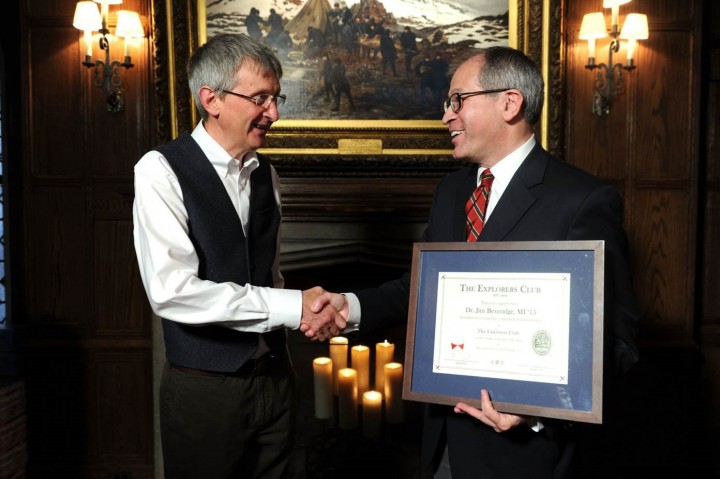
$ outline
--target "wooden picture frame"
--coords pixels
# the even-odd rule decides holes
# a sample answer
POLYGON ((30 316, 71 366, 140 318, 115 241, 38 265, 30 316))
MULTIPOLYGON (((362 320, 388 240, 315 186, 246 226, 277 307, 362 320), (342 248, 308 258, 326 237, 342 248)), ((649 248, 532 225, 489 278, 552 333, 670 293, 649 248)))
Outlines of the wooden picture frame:
POLYGON ((403 399, 450 405, 464 402, 481 409, 480 389, 488 389, 495 408, 502 412, 602 424, 604 316, 604 241, 418 243, 414 244, 403 387, 403 399))
MULTIPOLYGON (((451 147, 446 127, 438 120, 356 120, 301 119, 278 121, 274 126, 263 151, 274 156, 313 157, 332 155, 366 157, 390 156, 426 158, 451 157, 451 147)), ((158 142, 165 142, 193 129, 198 120, 187 84, 186 62, 205 34, 203 22, 205 0, 154 0, 153 7, 157 109, 158 142)), ((552 152, 562 153, 562 112, 560 41, 562 0, 510 0, 510 45, 524 51, 541 66, 546 82, 546 105, 537 132, 543 145, 552 152)))

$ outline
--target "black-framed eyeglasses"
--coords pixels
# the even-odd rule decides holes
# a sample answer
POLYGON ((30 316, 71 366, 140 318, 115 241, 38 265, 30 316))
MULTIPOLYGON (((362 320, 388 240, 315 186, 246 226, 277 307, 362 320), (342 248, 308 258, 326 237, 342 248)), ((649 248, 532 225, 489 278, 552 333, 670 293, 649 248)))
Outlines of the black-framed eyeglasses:
POLYGON ((458 112, 462 107, 463 102, 463 98, 479 95, 488 94, 498 93, 503 92, 510 90, 510 88, 505 88, 501 89, 494 89, 470 92, 461 92, 455 93, 449 96, 449 98, 444 101, 443 105, 445 111, 451 108, 454 112, 458 112))
POLYGON ((282 94, 276 96, 271 94, 260 94, 253 96, 249 96, 234 92, 226 90, 222 90, 224 93, 239 97, 251 101, 256 104, 256 106, 266 109, 269 108, 270 105, 274 100, 279 108, 281 106, 286 102, 286 96, 282 94))

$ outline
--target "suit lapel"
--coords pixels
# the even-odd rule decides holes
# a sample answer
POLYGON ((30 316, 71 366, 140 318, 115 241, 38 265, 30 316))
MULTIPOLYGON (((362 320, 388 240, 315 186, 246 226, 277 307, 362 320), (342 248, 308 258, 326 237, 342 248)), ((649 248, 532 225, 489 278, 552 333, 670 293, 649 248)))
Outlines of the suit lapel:
POLYGON ((548 160, 544 151, 538 143, 519 167, 492 213, 481 234, 479 241, 502 241, 510 232, 536 200, 530 189, 543 181, 544 174, 548 160))
POLYGON ((472 193, 477 188, 477 180, 478 164, 471 166, 468 170, 467 177, 463 178, 461 183, 456 191, 455 204, 452 211, 454 211, 456 216, 452 221, 453 229, 452 236, 457 241, 466 241, 467 236, 466 229, 466 219, 465 206, 472 193))

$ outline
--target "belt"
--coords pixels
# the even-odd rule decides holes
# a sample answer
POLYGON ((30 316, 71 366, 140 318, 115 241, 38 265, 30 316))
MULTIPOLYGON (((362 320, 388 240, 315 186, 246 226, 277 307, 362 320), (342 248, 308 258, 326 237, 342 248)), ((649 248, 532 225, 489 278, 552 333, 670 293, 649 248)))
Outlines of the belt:
POLYGON ((176 370, 189 374, 208 377, 237 377, 260 376, 266 375, 274 369, 276 370, 283 364, 282 357, 275 354, 268 353, 258 358, 252 358, 245 362, 237 371, 225 373, 198 369, 182 366, 175 364, 171 364, 170 367, 176 370))

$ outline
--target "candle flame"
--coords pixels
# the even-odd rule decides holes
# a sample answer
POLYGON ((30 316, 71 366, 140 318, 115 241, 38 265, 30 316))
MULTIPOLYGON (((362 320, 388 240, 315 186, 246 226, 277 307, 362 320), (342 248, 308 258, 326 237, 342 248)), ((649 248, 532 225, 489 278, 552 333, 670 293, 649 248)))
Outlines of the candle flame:
POLYGON ((380 392, 376 391, 368 391, 363 394, 363 395, 366 399, 371 400, 378 400, 382 398, 382 394, 380 392))

